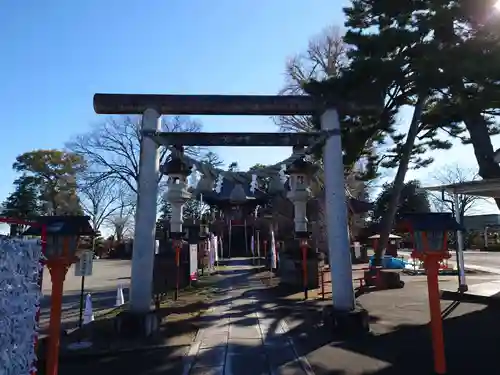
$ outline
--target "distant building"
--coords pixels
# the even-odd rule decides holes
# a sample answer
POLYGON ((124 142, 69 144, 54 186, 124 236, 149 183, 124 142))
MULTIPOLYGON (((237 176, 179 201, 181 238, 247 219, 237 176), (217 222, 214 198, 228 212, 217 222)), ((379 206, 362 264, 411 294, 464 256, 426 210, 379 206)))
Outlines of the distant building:
POLYGON ((500 227, 500 214, 489 214, 485 215, 465 215, 463 225, 467 231, 484 231, 486 227, 500 227))

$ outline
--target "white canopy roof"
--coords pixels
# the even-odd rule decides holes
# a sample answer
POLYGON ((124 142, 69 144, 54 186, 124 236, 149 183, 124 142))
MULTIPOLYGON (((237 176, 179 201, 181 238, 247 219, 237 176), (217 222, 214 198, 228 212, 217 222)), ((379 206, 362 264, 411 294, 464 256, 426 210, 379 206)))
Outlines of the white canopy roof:
POLYGON ((489 179, 485 180, 470 181, 459 183, 437 186, 425 187, 421 188, 422 190, 438 192, 442 192, 442 191, 453 194, 461 194, 475 196, 487 197, 496 198, 500 198, 500 179, 489 179))
MULTIPOLYGON (((389 234, 389 239, 401 239, 402 237, 392 234, 389 234)), ((377 234, 373 235, 367 238, 372 239, 378 239, 380 238, 380 234, 377 234)))

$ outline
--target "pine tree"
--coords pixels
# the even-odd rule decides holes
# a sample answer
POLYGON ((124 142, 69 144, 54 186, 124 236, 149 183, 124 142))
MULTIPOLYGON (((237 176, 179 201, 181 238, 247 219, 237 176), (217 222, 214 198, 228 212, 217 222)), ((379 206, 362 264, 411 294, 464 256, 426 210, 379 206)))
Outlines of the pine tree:
POLYGON ((165 199, 163 199, 161 204, 160 211, 160 220, 162 221, 169 220, 171 217, 172 211, 172 207, 170 203, 165 199))
MULTIPOLYGON (((28 220, 40 215, 39 194, 36 185, 33 180, 33 179, 27 176, 23 176, 14 181, 15 190, 6 199, 3 203, 0 215, 9 218, 28 220)), ((11 224, 11 235, 16 235, 23 230, 22 226, 15 224, 11 224)))
MULTIPOLYGON (((364 117, 359 125, 359 134, 354 142, 368 142, 381 133, 390 136, 394 142, 392 147, 378 148, 374 161, 385 167, 399 167, 392 188, 388 208, 382 221, 380 248, 376 250, 377 259, 380 257, 392 226, 407 170, 412 163, 415 168, 426 166, 432 162, 432 158, 425 158, 426 150, 447 149, 453 146, 449 140, 439 138, 438 130, 421 133, 425 129, 420 122, 428 101, 447 85, 447 77, 442 70, 439 58, 446 46, 437 39, 432 25, 437 25, 438 14, 434 10, 436 3, 444 1, 406 0, 395 2, 381 0, 352 0, 349 7, 345 8, 347 32, 344 39, 351 47, 349 54, 350 63, 339 77, 323 83, 313 83, 314 87, 312 94, 335 103, 344 103, 342 99, 356 103, 362 106, 371 101, 372 105, 365 111, 371 111, 371 123, 364 117), (395 116, 405 106, 413 106, 413 116, 407 130, 397 133, 394 128, 395 116)), ((351 110, 356 115, 364 109, 351 105, 344 104, 348 116, 351 110)), ((343 143, 352 142, 344 135, 343 143)))
MULTIPOLYGON (((429 198, 427 193, 418 190, 421 186, 420 182, 416 180, 412 180, 405 183, 399 198, 398 207, 394 221, 396 224, 402 222, 406 214, 417 212, 430 212, 431 210, 429 198)), ((372 217, 372 221, 379 224, 388 208, 392 192, 392 183, 388 183, 383 186, 382 190, 375 201, 372 217)))

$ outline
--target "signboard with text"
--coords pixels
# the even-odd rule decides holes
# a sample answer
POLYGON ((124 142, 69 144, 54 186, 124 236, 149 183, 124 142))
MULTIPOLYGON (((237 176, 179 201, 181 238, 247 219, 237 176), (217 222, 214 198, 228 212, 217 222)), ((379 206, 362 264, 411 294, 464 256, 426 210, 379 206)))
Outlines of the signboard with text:
POLYGON ((78 261, 75 265, 75 276, 77 277, 90 276, 92 275, 93 263, 93 252, 91 251, 85 251, 81 253, 81 254, 78 261))
POLYGON ((192 281, 197 280, 198 266, 198 245, 196 244, 190 244, 189 247, 189 260, 190 280, 192 281))

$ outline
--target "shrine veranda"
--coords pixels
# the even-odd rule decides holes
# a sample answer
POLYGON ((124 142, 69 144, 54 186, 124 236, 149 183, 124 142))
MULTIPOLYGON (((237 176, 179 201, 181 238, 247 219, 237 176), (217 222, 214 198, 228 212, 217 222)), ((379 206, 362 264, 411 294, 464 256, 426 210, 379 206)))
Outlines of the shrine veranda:
POLYGON ((142 135, 140 157, 140 170, 131 280, 130 312, 137 315, 146 314, 150 311, 154 257, 156 213, 156 201, 158 192, 157 177, 162 172, 168 175, 168 191, 166 197, 172 206, 172 217, 170 221, 170 232, 173 237, 183 234, 182 206, 192 196, 187 187, 187 172, 182 165, 194 166, 203 176, 214 181, 214 194, 221 191, 223 178, 230 179, 236 183, 235 199, 245 193, 243 186, 254 185, 257 177, 269 177, 283 186, 287 179, 291 189, 286 196, 294 203, 295 229, 297 237, 305 236, 307 231, 307 219, 305 215, 305 205, 309 197, 306 175, 299 170, 293 172, 290 168, 304 160, 307 155, 322 146, 324 158, 324 182, 326 199, 327 235, 333 289, 332 298, 334 310, 349 312, 355 308, 348 234, 347 213, 339 119, 337 109, 351 103, 319 103, 308 96, 158 95, 119 94, 95 94, 94 99, 94 108, 97 114, 142 114, 142 135), (261 115, 265 116, 286 115, 320 115, 321 131, 307 133, 204 133, 162 132, 161 127, 161 115, 261 115), (251 172, 230 172, 211 167, 204 163, 190 158, 183 153, 183 146, 294 146, 294 152, 291 157, 279 163, 251 172), (177 165, 168 170, 160 170, 158 146, 168 147, 177 165), (285 171, 291 172, 287 178, 285 171))

